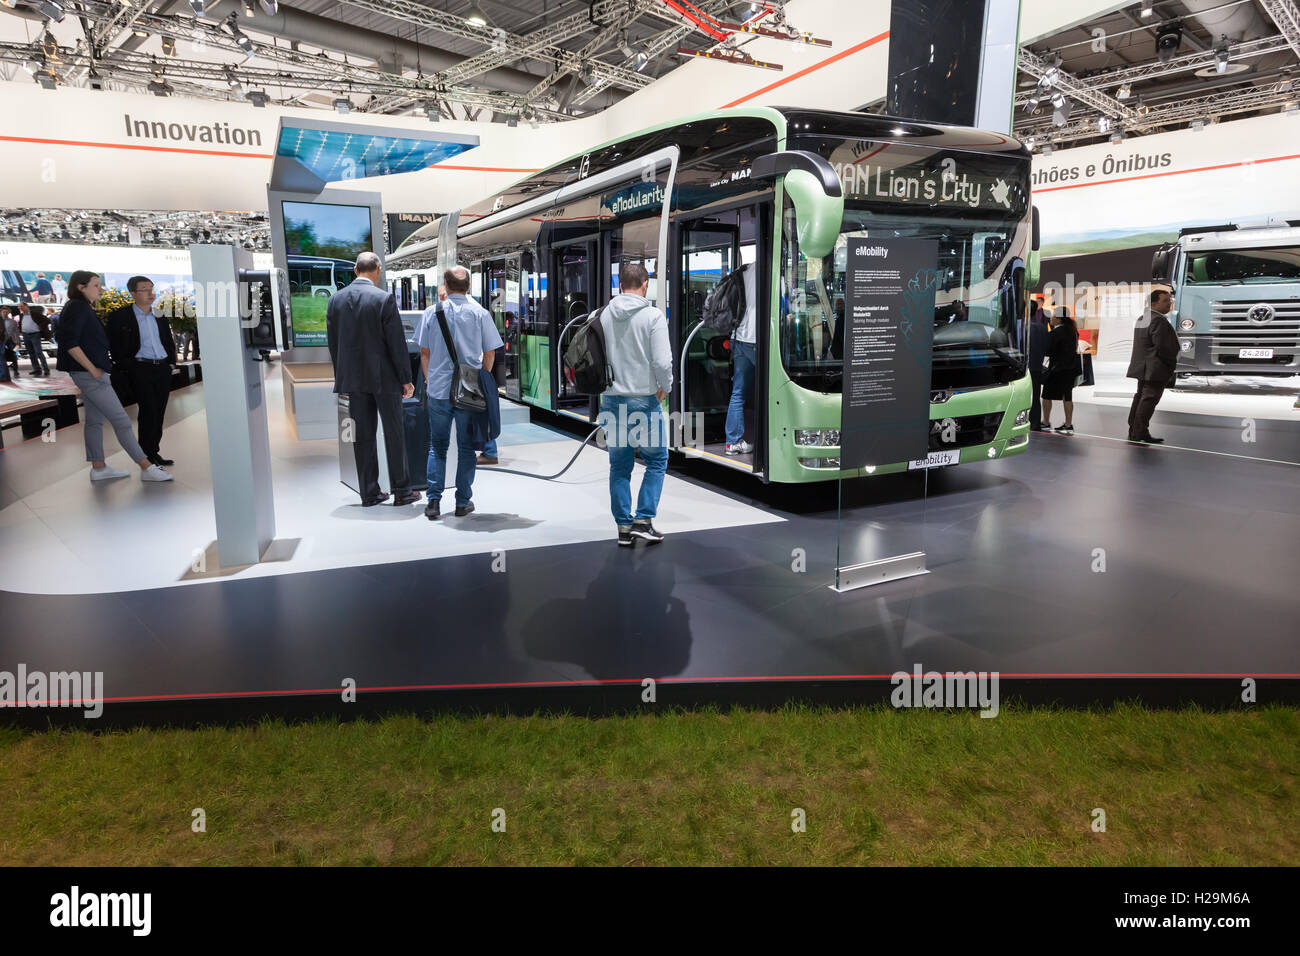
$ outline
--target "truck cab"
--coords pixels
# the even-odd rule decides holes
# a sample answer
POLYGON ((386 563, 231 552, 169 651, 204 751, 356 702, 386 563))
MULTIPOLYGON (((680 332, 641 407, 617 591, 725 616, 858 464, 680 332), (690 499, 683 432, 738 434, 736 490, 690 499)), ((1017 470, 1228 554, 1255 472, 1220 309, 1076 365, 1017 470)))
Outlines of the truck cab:
POLYGON ((1252 225, 1229 224, 1181 229, 1178 241, 1160 247, 1153 256, 1152 277, 1173 287, 1176 309, 1170 317, 1180 339, 1181 350, 1176 372, 1180 379, 1192 375, 1251 375, 1290 376, 1300 372, 1300 220, 1252 225))

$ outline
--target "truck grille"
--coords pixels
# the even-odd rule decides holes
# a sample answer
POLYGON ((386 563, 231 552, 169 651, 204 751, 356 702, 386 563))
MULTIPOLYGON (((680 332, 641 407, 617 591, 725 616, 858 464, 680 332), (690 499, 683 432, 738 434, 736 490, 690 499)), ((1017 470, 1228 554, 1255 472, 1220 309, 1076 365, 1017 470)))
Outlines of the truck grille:
POLYGON ((1274 308, 1274 319, 1262 325, 1252 323, 1246 316, 1260 301, 1212 301, 1210 332, 1210 359, 1215 364, 1224 365, 1245 364, 1258 366, 1266 364, 1291 365, 1300 349, 1300 299, 1263 300, 1274 308), (1271 348, 1275 351, 1272 359, 1243 359, 1238 356, 1239 350, 1247 348, 1271 348))

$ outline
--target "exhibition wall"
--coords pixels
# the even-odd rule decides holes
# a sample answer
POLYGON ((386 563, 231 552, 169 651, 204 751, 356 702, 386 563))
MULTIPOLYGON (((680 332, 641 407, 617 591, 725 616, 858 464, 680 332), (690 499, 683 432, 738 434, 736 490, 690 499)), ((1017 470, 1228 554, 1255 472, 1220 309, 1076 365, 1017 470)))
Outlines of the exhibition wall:
MULTIPOLYGON (((265 186, 280 116, 322 116, 321 110, 254 107, 242 101, 225 102, 66 88, 48 91, 26 80, 4 84, 7 116, 22 118, 0 129, 0 161, 7 174, 0 182, 0 205, 14 207, 266 210, 265 186), (112 170, 112 192, 105 190, 107 168, 112 170)), ((757 37, 745 47, 748 54, 784 65, 782 72, 699 59, 688 61, 646 89, 587 119, 538 126, 442 121, 438 129, 480 136, 481 144, 456 163, 441 164, 428 171, 371 179, 367 186, 382 191, 385 210, 421 212, 460 208, 547 164, 611 138, 692 112, 730 106, 770 104, 852 110, 885 96, 890 4, 885 0, 848 4, 826 0, 792 0, 787 11, 799 28, 834 42, 830 49, 757 37)), ((1021 39, 1044 35, 1114 6, 1089 0, 1030 6, 1022 13, 1021 39)), ((426 117, 351 113, 348 122, 426 131, 431 127, 426 117)))

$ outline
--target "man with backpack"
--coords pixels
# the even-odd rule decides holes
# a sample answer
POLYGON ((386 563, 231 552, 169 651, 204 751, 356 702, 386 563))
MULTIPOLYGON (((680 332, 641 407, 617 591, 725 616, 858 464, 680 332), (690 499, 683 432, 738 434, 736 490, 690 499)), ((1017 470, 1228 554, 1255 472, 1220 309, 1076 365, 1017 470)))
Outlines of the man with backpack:
POLYGON ((595 339, 588 349, 588 358, 600 359, 595 352, 604 352, 604 387, 586 390, 602 392, 600 422, 604 429, 610 461, 611 510, 618 529, 618 545, 631 547, 638 538, 654 545, 665 537, 653 527, 668 461, 668 436, 661 405, 673 386, 672 355, 666 316, 647 300, 648 272, 640 263, 622 263, 619 274, 620 294, 613 297, 593 325, 601 335, 583 334, 582 343, 595 339), (638 450, 645 464, 634 515, 632 511, 631 475, 638 450))

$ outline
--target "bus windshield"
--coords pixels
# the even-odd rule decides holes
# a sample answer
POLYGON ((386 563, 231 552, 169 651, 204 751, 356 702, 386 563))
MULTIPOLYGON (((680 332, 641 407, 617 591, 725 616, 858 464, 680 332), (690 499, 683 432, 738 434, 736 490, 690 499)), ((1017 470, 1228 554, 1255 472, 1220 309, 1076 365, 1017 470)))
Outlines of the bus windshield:
POLYGON ((899 216, 846 205, 840 234, 832 253, 821 259, 808 259, 798 250, 793 209, 787 208, 783 227, 780 348, 785 368, 795 383, 824 392, 839 391, 843 355, 847 250, 850 240, 890 237, 937 239, 939 286, 936 293, 933 336, 935 381, 944 385, 1001 384, 1023 376, 1026 363, 1019 342, 1019 318, 1023 314, 1025 223, 995 217, 953 218, 934 213, 917 216, 899 216), (965 369, 977 372, 967 383, 959 373, 965 369))
POLYGON ((1196 252, 1187 256, 1186 285, 1293 283, 1300 280, 1300 246, 1196 252))

